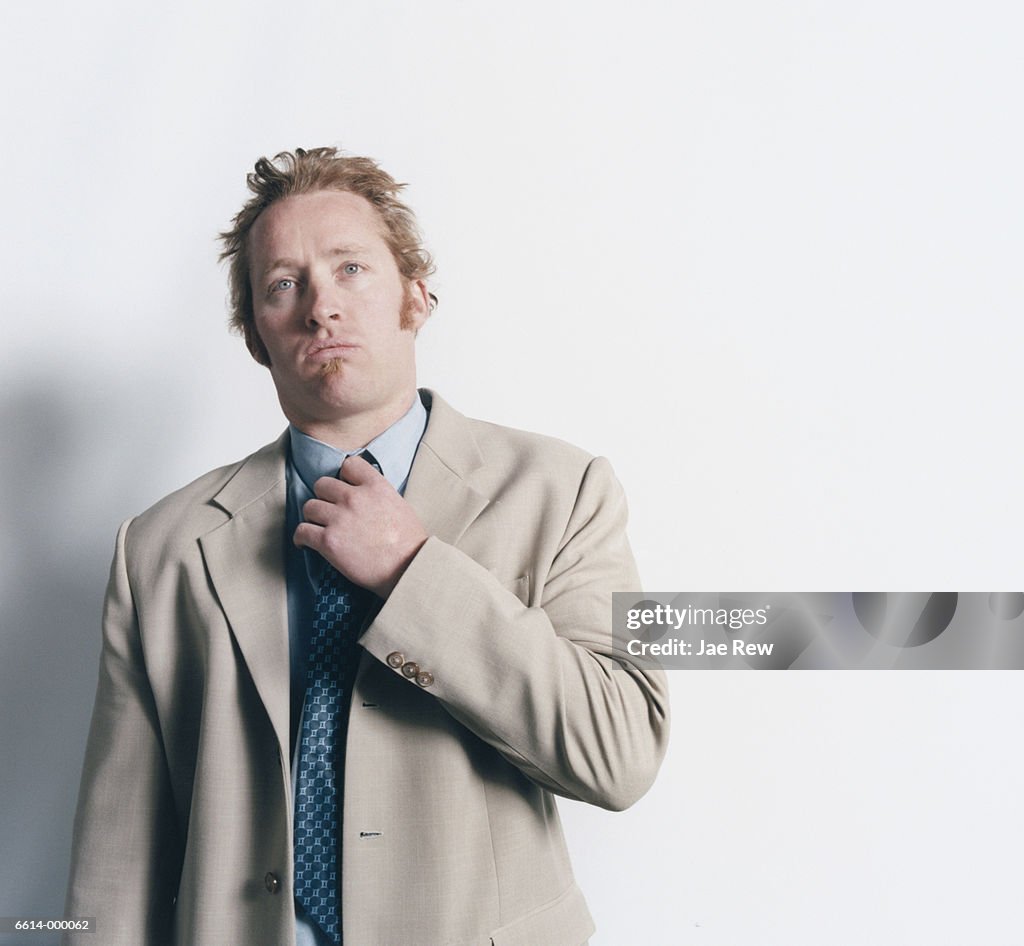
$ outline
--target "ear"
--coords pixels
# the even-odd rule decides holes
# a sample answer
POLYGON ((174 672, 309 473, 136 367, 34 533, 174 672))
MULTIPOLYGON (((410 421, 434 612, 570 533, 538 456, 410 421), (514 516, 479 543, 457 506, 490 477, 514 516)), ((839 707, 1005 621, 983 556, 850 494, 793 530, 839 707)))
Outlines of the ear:
POLYGON ((265 347, 260 338, 253 322, 249 321, 243 325, 243 334, 245 343, 248 350, 253 359, 259 364, 268 368, 270 367, 270 360, 269 355, 265 347))
POLYGON ((432 311, 431 301, 433 297, 428 291, 424 279, 410 280, 407 285, 407 291, 400 322, 401 328, 417 333, 426 322, 432 311))

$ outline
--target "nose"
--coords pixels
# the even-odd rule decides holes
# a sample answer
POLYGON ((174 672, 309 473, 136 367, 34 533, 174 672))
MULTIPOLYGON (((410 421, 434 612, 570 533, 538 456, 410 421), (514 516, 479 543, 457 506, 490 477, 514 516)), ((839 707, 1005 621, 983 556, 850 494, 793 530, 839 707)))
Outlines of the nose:
POLYGON ((308 306, 306 318, 307 326, 312 329, 327 326, 330 322, 341 318, 343 311, 339 292, 333 280, 311 279, 308 288, 308 306))

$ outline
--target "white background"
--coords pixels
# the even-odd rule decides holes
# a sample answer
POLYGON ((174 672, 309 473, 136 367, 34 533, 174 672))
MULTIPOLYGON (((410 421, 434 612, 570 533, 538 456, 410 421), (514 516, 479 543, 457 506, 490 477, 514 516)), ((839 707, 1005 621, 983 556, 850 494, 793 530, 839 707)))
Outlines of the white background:
MULTIPOLYGON (((283 428, 270 380, 225 328, 225 281, 214 238, 245 199, 244 175, 258 155, 328 143, 373 156, 403 181, 437 259, 440 308, 420 339, 420 378, 466 414, 560 436, 611 458, 632 502, 631 538, 649 590, 1000 590, 1020 587, 1021 480, 1022 14, 1011 2, 831 2, 603 3, 225 2, 154 9, 120 0, 84 5, 62 1, 3 16, 1 394, 0 915, 61 912, 74 801, 96 674, 99 609, 117 523, 203 471, 246 454, 283 428)), ((592 946, 1020 943, 1021 682, 1018 673, 673 673, 674 740, 656 788, 627 814, 562 805, 576 870, 600 929, 592 946)))

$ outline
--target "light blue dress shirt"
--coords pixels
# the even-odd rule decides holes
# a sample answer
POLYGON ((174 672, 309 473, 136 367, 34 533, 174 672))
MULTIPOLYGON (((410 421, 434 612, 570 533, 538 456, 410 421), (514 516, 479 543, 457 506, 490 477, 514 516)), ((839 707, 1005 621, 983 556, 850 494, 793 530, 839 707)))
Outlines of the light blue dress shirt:
MULTIPOLYGON (((427 424, 428 413, 418 395, 409 410, 389 428, 360 449, 346 453, 304 434, 293 426, 289 427, 290 445, 287 468, 286 547, 286 567, 290 665, 292 776, 294 800, 298 752, 297 739, 301 729, 301 718, 306 686, 308 651, 313 628, 313 613, 315 597, 326 563, 318 553, 294 547, 291 538, 302 519, 302 508, 305 502, 314 497, 313 486, 321 476, 335 477, 346 457, 368 450, 377 461, 385 478, 400 494, 404 492, 413 460, 427 424)), ((330 941, 296 903, 297 946, 330 946, 330 941)))

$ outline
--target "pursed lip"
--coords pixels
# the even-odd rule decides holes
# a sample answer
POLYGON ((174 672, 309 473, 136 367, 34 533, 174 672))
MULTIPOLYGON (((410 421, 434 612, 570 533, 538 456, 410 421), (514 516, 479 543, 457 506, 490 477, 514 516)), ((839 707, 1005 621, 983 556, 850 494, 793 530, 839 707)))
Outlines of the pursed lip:
POLYGON ((305 354, 307 358, 315 360, 322 360, 340 356, 357 348, 354 344, 335 338, 319 339, 308 347, 305 354))

